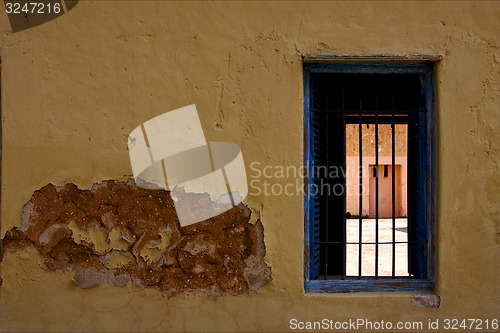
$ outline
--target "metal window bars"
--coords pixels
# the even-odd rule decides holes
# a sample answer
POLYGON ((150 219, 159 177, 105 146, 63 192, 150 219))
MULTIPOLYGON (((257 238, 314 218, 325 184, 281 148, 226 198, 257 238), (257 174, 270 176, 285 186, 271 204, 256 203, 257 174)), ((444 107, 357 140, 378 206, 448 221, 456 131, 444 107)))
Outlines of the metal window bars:
MULTIPOLYGON (((375 251, 374 278, 379 279, 380 245, 392 245, 391 279, 403 277, 396 274, 396 259, 397 253, 396 248, 397 244, 404 244, 408 246, 411 241, 407 237, 406 241, 397 241, 396 236, 396 142, 396 124, 409 124, 410 115, 416 112, 426 111, 413 108, 401 109, 396 107, 396 91, 392 87, 391 96, 391 108, 383 110, 379 110, 379 97, 375 96, 375 106, 370 109, 363 109, 363 94, 359 92, 359 110, 346 109, 345 92, 342 88, 342 100, 340 108, 329 108, 327 97, 324 109, 312 109, 311 113, 324 114, 333 114, 340 115, 344 124, 358 124, 359 177, 358 232, 358 242, 347 241, 346 217, 344 220, 342 241, 335 241, 329 240, 328 228, 330 223, 338 223, 338 221, 332 221, 329 211, 328 194, 324 208, 324 227, 325 237, 319 241, 311 241, 311 243, 319 243, 323 258, 322 279, 330 279, 329 268, 330 263, 328 245, 339 244, 343 245, 343 254, 341 279, 350 279, 354 277, 346 273, 347 252, 345 248, 349 245, 358 245, 358 274, 354 278, 361 279, 369 276, 363 275, 363 245, 374 245, 375 251), (375 139, 375 162, 373 173, 375 180, 375 241, 363 241, 363 128, 363 124, 374 125, 375 139), (379 194, 380 190, 379 169, 380 164, 379 145, 379 124, 391 125, 391 151, 391 237, 391 241, 380 241, 380 213, 379 209, 380 203, 379 194)), ((327 129, 324 134, 326 138, 325 142, 329 143, 328 116, 325 116, 323 125, 327 129)), ((329 148, 327 143, 322 148, 328 161, 329 148)))

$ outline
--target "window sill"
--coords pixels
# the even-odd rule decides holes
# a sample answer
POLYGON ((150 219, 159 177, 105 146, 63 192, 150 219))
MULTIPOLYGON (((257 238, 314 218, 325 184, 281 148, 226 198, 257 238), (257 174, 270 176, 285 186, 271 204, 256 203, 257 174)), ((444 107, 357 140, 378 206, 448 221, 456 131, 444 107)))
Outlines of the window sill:
POLYGON ((433 284, 431 281, 415 279, 379 279, 377 280, 314 280, 308 281, 304 284, 305 292, 308 293, 342 293, 365 292, 382 292, 405 291, 414 291, 433 290, 433 284))

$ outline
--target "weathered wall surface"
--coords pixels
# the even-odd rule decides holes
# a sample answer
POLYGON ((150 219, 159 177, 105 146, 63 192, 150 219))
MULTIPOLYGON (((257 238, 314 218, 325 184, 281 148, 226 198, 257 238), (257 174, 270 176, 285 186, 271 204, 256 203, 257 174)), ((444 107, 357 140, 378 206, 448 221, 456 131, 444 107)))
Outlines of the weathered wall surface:
MULTIPOLYGON (((37 250, 31 247, 12 253, 6 253, 1 264, 0 311, 0 330, 194 331, 285 331, 291 318, 302 320, 365 318, 370 320, 417 321, 451 318, 493 318, 500 313, 500 241, 498 151, 500 116, 498 112, 500 4, 496 2, 222 2, 171 2, 81 1, 70 13, 38 27, 12 34, 5 14, 0 15, 0 52, 2 63, 2 123, 3 127, 2 186, 2 238, 9 228, 21 225, 21 211, 35 191, 50 183, 60 187, 72 182, 82 189, 108 179, 127 180, 131 175, 126 136, 139 124, 164 112, 196 103, 207 140, 235 142, 242 148, 249 177, 258 175, 249 164, 299 167, 303 160, 302 55, 440 54, 444 58, 437 66, 438 166, 436 293, 442 298, 438 310, 411 305, 411 293, 375 293, 321 295, 303 294, 303 195, 286 196, 250 195, 244 202, 252 211, 252 221, 261 220, 266 248, 265 261, 272 269, 272 281, 253 293, 212 299, 208 294, 188 292, 170 297, 155 288, 138 288, 129 283, 124 288, 106 284, 83 290, 72 281, 74 271, 49 271, 37 250)), ((279 178, 269 180, 281 184, 296 180, 279 178)))
MULTIPOLYGON (((169 295, 182 291, 205 291, 215 297, 226 294, 239 295, 245 292, 253 291, 270 281, 270 268, 262 262, 265 251, 261 223, 250 224, 250 211, 241 204, 204 222, 180 227, 172 196, 167 191, 160 189, 147 189, 137 186, 132 179, 127 182, 105 181, 89 190, 80 190, 73 184, 68 184, 64 187, 55 187, 52 183, 35 192, 28 204, 23 207, 21 226, 9 229, 3 240, 3 254, 18 251, 27 247, 35 247, 44 258, 48 269, 54 271, 58 269, 75 271, 74 280, 80 288, 88 288, 108 282, 123 286, 130 282, 135 286, 155 288, 169 295)), ((199 209, 206 209, 199 195, 189 201, 199 209)))

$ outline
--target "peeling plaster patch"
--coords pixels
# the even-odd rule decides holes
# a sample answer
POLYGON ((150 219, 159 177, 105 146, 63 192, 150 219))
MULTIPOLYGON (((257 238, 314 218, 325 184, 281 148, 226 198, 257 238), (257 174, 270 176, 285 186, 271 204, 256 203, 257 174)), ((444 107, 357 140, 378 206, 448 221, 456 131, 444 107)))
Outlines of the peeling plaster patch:
POLYGON ((160 255, 163 250, 165 250, 170 243, 170 235, 164 232, 160 232, 161 241, 153 241, 155 240, 150 241, 144 246, 140 252, 140 255, 147 264, 149 265, 155 261, 160 255))
POLYGON ((125 267, 132 259, 128 252, 127 255, 123 254, 118 251, 112 251, 107 254, 104 260, 104 266, 109 269, 115 269, 125 267))
POLYGON ((89 288, 108 282, 112 282, 118 286, 124 286, 130 281, 130 277, 124 274, 116 275, 116 270, 97 270, 92 267, 91 268, 85 269, 77 268, 76 273, 73 279, 78 285, 81 289, 89 288))
POLYGON ((33 210, 33 204, 31 201, 27 203, 23 208, 21 216, 21 226, 19 229, 24 232, 26 232, 29 226, 29 219, 31 215, 32 217, 34 213, 33 210))
POLYGON ((411 305, 413 305, 431 308, 439 308, 440 304, 440 296, 439 296, 435 294, 429 294, 427 295, 415 295, 411 297, 411 305))
POLYGON ((80 244, 83 242, 90 244, 93 244, 95 252, 98 254, 105 254, 110 250, 110 246, 106 243, 107 235, 106 231, 101 228, 97 227, 91 227, 87 229, 80 229, 74 220, 69 220, 68 226, 72 233, 72 237, 76 244, 80 244))
POLYGON ((112 249, 123 251, 127 251, 129 248, 131 243, 133 242, 131 238, 120 228, 112 228, 108 235, 109 244, 112 249))
POLYGON ((122 287, 130 281, 138 287, 152 287, 171 295, 177 292, 195 290, 209 292, 214 297, 225 294, 239 295, 246 292, 254 292, 271 280, 271 270, 263 261, 265 250, 263 239, 263 227, 258 219, 251 222, 250 210, 242 204, 220 215, 199 223, 181 228, 169 192, 159 189, 146 189, 139 187, 131 180, 124 182, 110 180, 94 186, 91 190, 80 190, 72 183, 60 188, 49 184, 35 192, 23 209, 21 227, 10 228, 4 237, 2 251, 14 251, 30 246, 36 248, 44 258, 49 270, 63 269, 75 271, 74 280, 80 288, 89 288, 103 283, 110 282, 122 287))
POLYGON ((55 232, 62 229, 65 231, 69 228, 65 225, 59 224, 54 224, 49 227, 41 234, 39 238, 39 242, 44 245, 48 244, 49 242, 53 237, 55 232))

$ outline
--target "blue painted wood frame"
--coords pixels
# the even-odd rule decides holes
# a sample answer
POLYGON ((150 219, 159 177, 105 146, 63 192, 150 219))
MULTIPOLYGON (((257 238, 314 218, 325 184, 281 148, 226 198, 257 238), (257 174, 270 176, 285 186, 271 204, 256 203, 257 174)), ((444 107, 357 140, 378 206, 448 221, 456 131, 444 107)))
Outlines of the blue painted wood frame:
MULTIPOLYGON (((2 179, 2 138, 3 140, 2 134, 2 130, 3 124, 2 116, 1 89, 1 72, 0 74, 0 187, 1 189, 2 179)), ((2 249, 3 243, 2 245, 2 240, 0 237, 0 266, 3 259, 2 256, 2 249)), ((0 276, 0 286, 2 286, 2 279, 0 276)), ((0 231, 2 226, 1 221, 1 216, 0 219, 0 231)), ((1 190, 0 192, 0 204, 1 202, 1 190)), ((0 217, 1 215, 1 204, 0 206, 0 217)))
POLYGON ((304 194, 304 221, 305 225, 304 250, 304 288, 306 292, 328 293, 335 292, 362 292, 432 290, 434 286, 435 239, 436 171, 436 122, 434 72, 434 59, 430 61, 403 62, 385 61, 379 57, 379 62, 368 61, 364 62, 355 61, 351 62, 304 62, 304 164, 309 176, 304 180, 306 188, 304 194), (420 169, 422 179, 425 179, 424 190, 419 192, 419 196, 423 196, 423 206, 427 236, 427 279, 386 279, 380 278, 376 280, 313 280, 311 274, 311 265, 313 258, 313 254, 309 247, 309 242, 312 232, 314 216, 313 199, 309 190, 313 180, 310 175, 313 150, 311 119, 311 94, 313 82, 310 75, 315 73, 392 74, 410 74, 421 75, 425 77, 425 85, 426 107, 422 129, 419 133, 419 137, 425 140, 424 167, 420 169))

